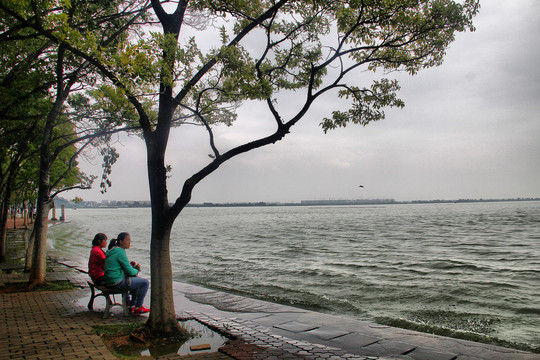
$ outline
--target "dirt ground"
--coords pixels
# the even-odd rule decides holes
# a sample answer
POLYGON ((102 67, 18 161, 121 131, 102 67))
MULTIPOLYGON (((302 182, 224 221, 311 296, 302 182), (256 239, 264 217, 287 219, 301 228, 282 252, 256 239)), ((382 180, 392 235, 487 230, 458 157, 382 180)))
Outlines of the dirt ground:
MULTIPOLYGON (((16 220, 15 225, 17 229, 24 229, 25 227, 24 223, 24 219, 20 217, 18 217, 14 220, 16 220)), ((14 229, 13 218, 14 217, 8 216, 7 225, 7 229, 14 229)), ((27 221, 27 227, 30 228, 33 226, 33 222, 29 219, 27 221)))

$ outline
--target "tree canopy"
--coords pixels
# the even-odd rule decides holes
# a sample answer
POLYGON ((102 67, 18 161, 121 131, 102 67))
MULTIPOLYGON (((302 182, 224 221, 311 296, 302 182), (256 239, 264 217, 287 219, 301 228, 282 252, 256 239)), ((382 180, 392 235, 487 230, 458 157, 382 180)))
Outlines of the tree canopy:
MULTIPOLYGON (((116 49, 119 43, 124 42, 130 34, 129 29, 138 27, 137 21, 144 17, 147 4, 143 1, 0 1, 0 13, 3 21, 0 30, 0 40, 5 46, 2 58, 7 65, 4 69, 0 91, 7 101, 0 109, 0 117, 4 129, 16 129, 15 120, 22 124, 30 118, 34 133, 22 137, 18 131, 14 131, 12 148, 17 150, 11 158, 17 160, 25 153, 29 139, 33 141, 35 156, 39 156, 36 186, 38 190, 37 203, 37 219, 34 227, 36 240, 35 265, 31 267, 30 283, 38 285, 45 281, 45 260, 46 254, 47 216, 52 204, 52 200, 57 193, 72 188, 87 188, 93 179, 78 171, 76 158, 88 146, 99 146, 105 163, 102 184, 107 187, 107 177, 116 158, 114 148, 108 146, 109 135, 128 122, 129 118, 120 118, 109 111, 99 118, 77 116, 65 103, 72 93, 95 85, 98 79, 95 69, 89 61, 68 48, 66 40, 82 49, 97 48, 104 53, 110 48, 116 49)), ((20 164, 12 161, 10 177, 20 164)), ((82 103, 74 99, 70 105, 82 103)))
MULTIPOLYGON (((29 0, 26 12, 12 10, 13 1, 1 0, 0 8, 22 24, 33 29, 42 37, 63 47, 65 51, 83 59, 101 75, 96 85, 107 87, 102 93, 104 106, 132 108, 125 113, 136 114, 147 148, 147 159, 152 209, 151 262, 152 288, 151 311, 148 326, 156 332, 169 333, 177 327, 172 294, 172 272, 169 255, 169 243, 172 224, 190 200, 194 187, 226 162, 238 155, 277 142, 287 135, 322 95, 329 94, 348 100, 349 109, 334 109, 331 115, 320 119, 320 126, 324 132, 351 124, 365 125, 384 118, 384 108, 405 106, 397 95, 399 84, 390 78, 392 72, 403 71, 413 75, 423 69, 441 64, 447 47, 455 38, 456 33, 474 29, 472 21, 479 8, 478 0, 232 0, 150 1, 153 17, 147 18, 148 24, 135 34, 118 38, 114 46, 104 47, 102 38, 97 33, 78 26, 56 8, 76 8, 69 2, 39 2, 29 0), (206 130, 211 156, 208 163, 186 180, 178 198, 168 198, 165 157, 171 127, 195 123, 206 130), (231 148, 222 148, 214 139, 214 128, 220 124, 231 126, 236 118, 236 109, 248 100, 259 102, 271 116, 275 130, 260 138, 231 148), (280 104, 279 95, 285 92, 296 98, 294 109, 280 104), (374 72, 371 78, 359 75, 374 72)), ((251 122, 260 120, 254 113, 251 122)))

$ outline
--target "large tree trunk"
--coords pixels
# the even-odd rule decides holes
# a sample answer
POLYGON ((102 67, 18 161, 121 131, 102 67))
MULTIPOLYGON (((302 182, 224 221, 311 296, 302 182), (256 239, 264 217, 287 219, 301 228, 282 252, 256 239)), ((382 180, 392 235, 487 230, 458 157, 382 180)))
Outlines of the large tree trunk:
POLYGON ((49 211, 52 207, 52 201, 49 200, 48 195, 48 180, 47 183, 40 185, 40 188, 38 196, 36 220, 34 224, 34 242, 31 267, 30 266, 29 288, 45 284, 46 270, 47 248, 48 218, 49 211), (41 188, 42 186, 47 188, 47 190, 41 188))
POLYGON ((2 201, 1 212, 0 217, 1 215, 0 224, 0 262, 6 262, 7 230, 7 226, 8 212, 9 204, 8 195, 6 194, 2 201))
POLYGON ((15 167, 11 163, 10 168, 2 188, 1 192, 3 196, 1 200, 2 202, 1 210, 0 229, 0 262, 6 262, 7 232, 7 222, 9 209, 9 205, 12 192, 12 188, 13 180, 15 176, 15 167))
POLYGON ((23 210, 22 214, 23 218, 23 225, 25 229, 28 229, 28 200, 24 200, 23 203, 23 210))
POLYGON ((70 84, 64 90, 63 85, 64 78, 63 69, 64 46, 60 46, 58 51, 57 74, 57 92, 55 102, 48 115, 43 131, 43 137, 40 148, 40 162, 36 221, 34 225, 34 232, 35 238, 33 260, 30 273, 29 286, 31 288, 45 283, 47 246, 48 214, 54 204, 50 196, 50 176, 53 158, 51 158, 50 150, 53 131, 65 100, 69 93, 70 84))
POLYGON ((170 258, 170 237, 174 218, 170 213, 167 192, 167 176, 164 158, 168 134, 168 129, 164 132, 157 131, 146 139, 147 151, 147 161, 152 213, 152 225, 150 250, 151 270, 151 310, 147 328, 154 334, 165 336, 175 335, 181 330, 175 312, 172 282, 172 268, 170 258))
MULTIPOLYGON (((34 226, 29 236, 28 241, 26 247, 25 269, 24 271, 26 272, 30 272, 32 267, 34 250, 35 240, 36 227, 34 226)), ((37 224, 37 218, 34 223, 37 224)))
POLYGON ((149 320, 147 325, 153 334, 158 334, 165 336, 178 333, 179 328, 179 324, 176 316, 174 302, 172 282, 172 270, 170 258, 170 242, 171 226, 158 222, 153 223, 152 227, 151 250, 151 310, 149 320))
POLYGON ((45 284, 46 268, 47 242, 48 220, 48 215, 53 203, 49 196, 50 174, 51 164, 49 160, 49 154, 50 140, 53 126, 51 125, 58 114, 58 105, 55 103, 55 109, 49 115, 48 124, 45 128, 45 132, 40 151, 40 168, 38 192, 36 219, 34 226, 34 247, 29 282, 29 288, 45 284))

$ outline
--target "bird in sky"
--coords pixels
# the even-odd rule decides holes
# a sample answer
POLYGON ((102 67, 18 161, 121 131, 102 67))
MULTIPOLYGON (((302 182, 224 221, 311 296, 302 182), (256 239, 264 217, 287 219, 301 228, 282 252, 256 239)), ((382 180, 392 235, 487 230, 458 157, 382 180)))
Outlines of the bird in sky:
POLYGON ((362 185, 360 185, 358 186, 363 188, 365 186, 362 185))

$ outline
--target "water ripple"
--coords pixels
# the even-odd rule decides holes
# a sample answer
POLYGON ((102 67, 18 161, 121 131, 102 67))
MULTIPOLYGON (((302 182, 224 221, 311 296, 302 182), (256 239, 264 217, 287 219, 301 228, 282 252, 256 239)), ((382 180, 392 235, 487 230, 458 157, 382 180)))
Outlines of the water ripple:
MULTIPOLYGON (((382 319, 426 328, 469 333, 539 346, 537 333, 540 320, 540 238, 537 231, 540 220, 540 202, 505 203, 324 207, 200 208, 187 208, 175 226, 171 241, 172 262, 176 281, 189 282, 277 302, 373 321, 382 319)), ((56 247, 86 262, 85 247, 89 253, 92 234, 104 231, 111 238, 121 231, 129 231, 132 236, 130 256, 142 264, 144 274, 149 272, 148 254, 150 226, 149 209, 84 210, 68 213, 72 223, 50 228, 50 234, 56 247)))

